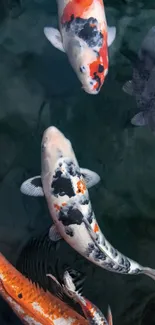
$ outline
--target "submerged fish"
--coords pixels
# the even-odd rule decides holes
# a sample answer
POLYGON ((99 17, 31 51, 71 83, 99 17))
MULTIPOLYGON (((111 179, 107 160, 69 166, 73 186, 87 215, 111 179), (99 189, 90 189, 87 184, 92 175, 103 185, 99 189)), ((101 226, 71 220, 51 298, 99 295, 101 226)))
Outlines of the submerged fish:
POLYGON ((132 79, 126 82, 123 87, 123 91, 130 95, 135 97, 138 108, 140 112, 135 115, 131 120, 131 123, 136 126, 148 126, 154 133, 155 129, 155 27, 152 27, 144 39, 140 48, 138 55, 134 55, 134 60, 132 60, 133 55, 130 50, 131 55, 127 54, 130 59, 131 56, 131 61, 133 61, 133 72, 132 79))
POLYGON ((0 254, 0 294, 24 324, 29 325, 87 325, 88 323, 86 319, 73 310, 66 304, 61 300, 56 297, 47 291, 46 293, 43 289, 38 287, 26 278, 18 271, 6 260, 2 254, 0 254))
MULTIPOLYGON (((86 298, 83 295, 83 294, 78 291, 77 290, 72 277, 69 271, 65 271, 64 274, 63 280, 64 284, 60 284, 54 276, 50 274, 47 274, 47 276, 51 277, 53 281, 55 281, 60 289, 59 288, 60 292, 62 289, 62 294, 63 296, 63 292, 67 295, 73 299, 80 305, 85 316, 88 321, 88 324, 93 325, 112 325, 113 323, 112 319, 112 315, 110 307, 108 309, 108 314, 107 321, 103 314, 97 306, 96 306, 86 298)), ((80 291, 82 291, 82 287, 81 285, 80 291)))
POLYGON ((51 27, 45 27, 44 32, 47 39, 51 42, 53 46, 67 54, 70 63, 82 85, 82 87, 88 94, 98 94, 101 88, 108 71, 108 46, 110 46, 115 38, 116 32, 116 27, 107 27, 106 17, 105 14, 103 0, 57 0, 59 21, 59 30, 51 27))
MULTIPOLYGON (((44 131, 43 138, 42 137, 41 152, 42 170, 41 177, 42 187, 34 190, 35 178, 25 181, 21 186, 21 192, 25 194, 33 196, 35 191, 35 196, 44 194, 47 202, 50 213, 54 223, 50 230, 49 235, 52 241, 57 241, 62 238, 75 250, 90 261, 99 266, 110 271, 125 274, 145 274, 155 279, 155 270, 149 268, 143 267, 134 261, 125 256, 112 247, 110 243, 106 240, 99 227, 92 208, 85 180, 81 172, 70 141, 55 127, 50 127, 44 131)), ((38 175, 36 179, 38 183, 38 175)))

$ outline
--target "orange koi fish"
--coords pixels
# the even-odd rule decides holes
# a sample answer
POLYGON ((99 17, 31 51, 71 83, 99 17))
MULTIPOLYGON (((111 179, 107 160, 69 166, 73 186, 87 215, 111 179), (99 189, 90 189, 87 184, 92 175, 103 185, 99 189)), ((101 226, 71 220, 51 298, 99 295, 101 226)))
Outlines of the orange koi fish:
POLYGON ((21 320, 25 325, 88 325, 87 320, 71 308, 64 302, 47 291, 46 293, 43 289, 38 287, 26 278, 9 263, 1 253, 0 255, 0 294, 4 299, 10 306, 15 313, 21 320))
POLYGON ((67 54, 69 61, 82 85, 82 87, 88 94, 98 94, 103 84, 108 71, 108 46, 110 46, 115 38, 116 32, 116 27, 107 27, 106 17, 105 15, 104 4, 102 0, 57 0, 59 21, 59 30, 49 27, 45 27, 44 30, 45 35, 52 45, 67 54))

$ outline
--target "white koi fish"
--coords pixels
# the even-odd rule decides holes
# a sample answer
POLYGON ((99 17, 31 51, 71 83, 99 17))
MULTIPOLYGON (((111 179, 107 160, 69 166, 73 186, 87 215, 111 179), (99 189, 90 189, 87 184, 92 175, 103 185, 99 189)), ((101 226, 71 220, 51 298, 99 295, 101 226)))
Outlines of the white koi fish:
POLYGON ((119 252, 106 240, 99 227, 92 208, 87 187, 94 184, 99 180, 99 175, 97 179, 96 173, 86 170, 80 169, 70 141, 55 127, 50 127, 44 131, 41 147, 41 153, 42 169, 41 178, 38 176, 25 181, 21 186, 21 192, 31 196, 41 196, 45 195, 49 210, 54 223, 49 232, 50 240, 57 241, 62 238, 74 249, 80 254, 93 263, 107 270, 123 274, 146 274, 155 280, 155 270, 140 265, 136 262, 130 259, 119 252), (39 187, 38 180, 41 182, 39 187), (37 181, 37 187, 34 186, 37 181))
MULTIPOLYGON (((80 286, 78 291, 75 284, 73 281, 72 277, 68 271, 65 271, 63 277, 63 285, 62 283, 60 284, 56 278, 52 275, 51 274, 47 274, 57 285, 58 286, 58 290, 57 291, 62 294, 62 298, 64 293, 67 296, 72 299, 81 306, 83 312, 87 320, 89 325, 113 325, 112 315, 110 307, 108 307, 108 311, 107 320, 99 308, 82 295, 83 288, 83 278, 82 281, 81 286, 80 286)), ((77 271, 73 270, 74 274, 77 271)), ((75 279, 76 281, 76 277, 75 275, 75 279)))
POLYGON ((107 27, 106 17, 105 14, 103 0, 57 0, 59 23, 59 30, 51 27, 44 27, 44 34, 54 47, 66 53, 70 63, 82 85, 82 87, 88 94, 98 94, 103 84, 108 71, 108 46, 110 46, 115 39, 116 31, 116 27, 107 27))

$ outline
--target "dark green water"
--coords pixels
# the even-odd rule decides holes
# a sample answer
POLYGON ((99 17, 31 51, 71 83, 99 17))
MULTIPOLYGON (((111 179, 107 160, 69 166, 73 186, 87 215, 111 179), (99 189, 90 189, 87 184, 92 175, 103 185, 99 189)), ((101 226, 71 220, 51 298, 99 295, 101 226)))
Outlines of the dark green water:
MULTIPOLYGON (((108 25, 116 25, 117 31, 116 40, 109 49, 110 66, 108 75, 99 96, 90 96, 83 92, 80 85, 69 64, 66 56, 51 46, 44 37, 43 30, 44 26, 57 24, 57 13, 55 1, 50 0, 23 0, 21 6, 14 0, 14 6, 10 9, 11 1, 7 5, 0 1, 0 8, 1 23, 0 28, 0 251, 15 265, 22 247, 30 239, 46 230, 52 224, 44 200, 24 197, 20 194, 19 187, 26 178, 40 174, 40 142, 44 129, 51 125, 57 126, 71 141, 77 157, 81 166, 95 170, 101 177, 101 182, 94 188, 90 190, 91 201, 98 221, 108 240, 123 253, 143 265, 155 268, 155 138, 149 129, 131 127, 130 120, 137 110, 135 99, 126 95, 122 90, 123 83, 130 78, 132 71, 130 61, 121 54, 124 42, 129 49, 137 52, 143 38, 151 27, 155 25, 155 6, 154 1, 133 1, 130 6, 123 1, 105 1, 108 25)), ((122 276, 96 268, 89 264, 89 270, 84 290, 85 296, 96 304, 106 315, 107 305, 111 306, 115 325, 155 325, 155 283, 151 280, 144 276, 122 276)), ((0 304, 0 320, 2 325, 15 325, 21 323, 1 299, 0 304)), ((65 264, 66 257, 71 264, 76 264, 74 252, 62 242, 57 253, 65 264)), ((80 261, 80 268, 84 269, 88 266, 86 260, 80 261)))

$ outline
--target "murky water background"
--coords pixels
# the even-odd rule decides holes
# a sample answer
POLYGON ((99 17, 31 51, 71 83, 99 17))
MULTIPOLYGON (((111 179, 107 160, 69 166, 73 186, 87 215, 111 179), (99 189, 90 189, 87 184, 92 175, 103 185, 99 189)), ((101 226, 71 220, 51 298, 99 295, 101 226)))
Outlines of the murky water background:
MULTIPOLYGON (((116 25, 118 35, 109 50, 110 67, 108 76, 102 89, 98 96, 89 96, 81 90, 80 85, 69 64, 66 55, 53 48, 45 38, 43 32, 43 27, 50 25, 57 26, 57 13, 55 0, 22 0, 21 6, 14 0, 14 6, 10 9, 11 1, 7 3, 1 0, 0 6, 0 165, 0 251, 15 265, 22 248, 29 239, 45 231, 52 223, 44 200, 24 197, 20 193, 19 188, 23 180, 34 175, 40 174, 40 143, 43 130, 50 125, 55 125, 71 140, 81 166, 95 170, 101 177, 101 183, 90 190, 90 196, 95 213, 100 225, 109 241, 123 253, 142 264, 155 268, 155 150, 155 138, 147 128, 135 128, 131 126, 130 119, 137 111, 135 100, 125 94, 122 90, 123 83, 131 77, 132 70, 129 60, 121 54, 121 50, 125 47, 137 52, 143 38, 151 27, 155 24, 155 6, 154 1, 133 1, 130 6, 123 1, 105 1, 108 25, 116 25)), ((110 304, 113 313, 114 325, 150 325, 155 324, 155 283, 144 276, 121 276, 93 267, 89 262, 89 271, 84 290, 84 294, 106 313, 107 305, 110 304), (149 304, 147 311, 147 321, 142 319, 147 303, 149 304)), ((4 325, 21 323, 15 316, 8 307, 1 299, 0 304, 0 322, 4 325)), ((57 253, 64 263, 66 259, 75 265, 75 253, 62 241, 57 253)), ((80 265, 81 269, 87 267, 88 263, 83 260, 80 265)))

